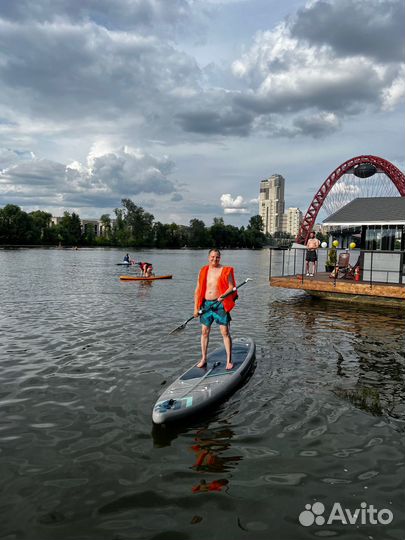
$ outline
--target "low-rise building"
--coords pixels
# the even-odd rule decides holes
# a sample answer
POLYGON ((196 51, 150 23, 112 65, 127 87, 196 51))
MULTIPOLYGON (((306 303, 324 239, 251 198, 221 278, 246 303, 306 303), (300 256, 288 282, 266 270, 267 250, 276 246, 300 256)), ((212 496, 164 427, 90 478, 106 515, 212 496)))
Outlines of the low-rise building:
MULTIPOLYGON (((84 218, 80 219, 81 225, 82 233, 85 234, 91 229, 92 229, 96 237, 106 236, 107 232, 105 224, 101 221, 97 219, 84 218)), ((51 221, 52 225, 58 225, 64 217, 52 216, 51 221)), ((111 222, 111 228, 113 228, 115 224, 116 220, 112 219, 111 222)))
POLYGON ((290 207, 287 211, 283 216, 283 231, 294 237, 298 234, 303 217, 303 215, 300 209, 296 207, 290 207))
POLYGON ((405 251, 405 197, 373 197, 371 198, 359 198, 355 199, 327 218, 322 222, 329 227, 330 234, 339 241, 340 247, 347 248, 353 241, 359 249, 378 251, 405 251))

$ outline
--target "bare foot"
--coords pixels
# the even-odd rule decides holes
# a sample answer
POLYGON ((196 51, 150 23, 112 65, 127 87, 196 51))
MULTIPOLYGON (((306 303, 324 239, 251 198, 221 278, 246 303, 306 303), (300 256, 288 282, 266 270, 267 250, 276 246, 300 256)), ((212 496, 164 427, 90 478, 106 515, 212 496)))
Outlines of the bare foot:
POLYGON ((226 370, 230 370, 233 369, 234 366, 233 363, 227 363, 226 368, 226 370))
POLYGON ((198 368, 202 368, 206 367, 207 363, 206 360, 201 360, 197 365, 198 368))

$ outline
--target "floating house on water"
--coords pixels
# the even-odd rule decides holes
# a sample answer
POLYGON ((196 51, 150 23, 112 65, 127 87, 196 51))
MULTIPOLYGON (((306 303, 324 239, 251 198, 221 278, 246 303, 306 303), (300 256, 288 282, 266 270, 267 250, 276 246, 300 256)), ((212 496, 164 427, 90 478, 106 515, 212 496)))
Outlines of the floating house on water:
POLYGON ((338 240, 337 263, 340 254, 347 252, 352 271, 338 274, 343 277, 331 276, 330 272, 322 272, 323 268, 313 277, 307 277, 304 272, 306 251, 304 246, 300 249, 292 250, 278 261, 271 254, 270 271, 270 284, 275 287, 279 287, 303 290, 315 297, 360 303, 381 304, 405 308, 405 197, 373 197, 355 199, 327 218, 323 222, 328 228, 330 235, 329 253, 333 240, 338 240), (355 243, 358 249, 351 251, 349 247, 351 243, 355 243), (357 265, 356 280, 354 269, 357 265))
POLYGON ((352 241, 361 249, 380 251, 405 251, 405 197, 371 197, 369 198, 357 198, 352 201, 323 221, 331 233, 339 242, 339 246, 347 249, 352 241))

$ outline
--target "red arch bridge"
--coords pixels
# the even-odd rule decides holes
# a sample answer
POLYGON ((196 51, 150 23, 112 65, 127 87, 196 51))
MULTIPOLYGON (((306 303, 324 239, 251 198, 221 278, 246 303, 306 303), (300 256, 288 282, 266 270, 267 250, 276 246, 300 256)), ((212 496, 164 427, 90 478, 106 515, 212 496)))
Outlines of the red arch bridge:
MULTIPOLYGON (((389 179, 389 187, 385 184, 385 194, 382 190, 377 194, 387 196, 399 193, 400 196, 405 197, 405 175, 396 167, 390 162, 382 158, 370 155, 364 155, 352 158, 339 166, 328 176, 315 195, 305 215, 295 242, 301 244, 305 244, 314 225, 319 212, 323 205, 328 206, 327 198, 334 199, 337 206, 335 210, 349 202, 348 197, 355 198, 356 190, 356 186, 340 184, 341 189, 339 191, 339 181, 343 175, 351 174, 363 180, 372 176, 376 173, 382 173, 385 178, 389 179), (391 188, 395 193, 390 192, 391 188)), ((376 196, 375 192, 368 195, 376 196)), ((333 206, 330 212, 333 213, 333 206)), ((385 182, 380 182, 381 185, 385 182)))

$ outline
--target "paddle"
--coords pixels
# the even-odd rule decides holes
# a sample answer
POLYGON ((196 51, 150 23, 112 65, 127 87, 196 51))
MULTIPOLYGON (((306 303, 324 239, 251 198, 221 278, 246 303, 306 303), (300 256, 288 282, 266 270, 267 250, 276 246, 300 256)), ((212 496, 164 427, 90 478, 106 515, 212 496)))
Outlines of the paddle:
MULTIPOLYGON (((210 310, 216 309, 224 299, 232 294, 238 289, 253 279, 247 277, 244 281, 230 291, 224 295, 223 296, 221 300, 213 304, 210 308, 210 310)), ((177 333, 183 330, 189 322, 195 318, 196 317, 192 316, 179 326, 173 330, 168 334, 171 335, 177 333)), ((207 311, 208 310, 204 310, 200 309, 199 311, 199 315, 201 315, 207 311)))

